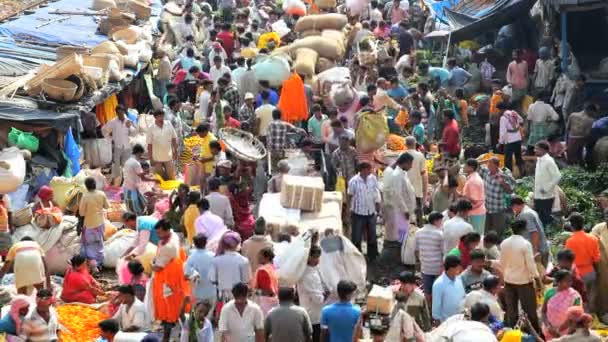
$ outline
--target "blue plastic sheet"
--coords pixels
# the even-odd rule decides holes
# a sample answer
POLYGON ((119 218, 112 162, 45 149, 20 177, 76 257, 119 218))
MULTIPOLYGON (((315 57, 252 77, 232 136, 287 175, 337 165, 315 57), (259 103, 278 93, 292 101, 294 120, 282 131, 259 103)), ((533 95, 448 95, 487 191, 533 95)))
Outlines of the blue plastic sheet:
POLYGON ((72 171, 72 175, 76 175, 80 170, 80 151, 72 133, 72 129, 70 127, 65 137, 64 146, 64 152, 71 164, 72 171))
MULTIPOLYGON (((0 35, 42 44, 63 45, 70 45, 92 47, 108 39, 108 37, 97 33, 97 27, 96 16, 80 15, 52 14, 48 13, 56 10, 71 11, 90 11, 89 7, 92 2, 79 0, 61 0, 56 2, 50 2, 48 7, 43 7, 38 9, 32 14, 23 14, 16 19, 0 25, 0 35), (41 26, 51 20, 55 20, 47 25, 41 26)), ((153 23, 160 14, 161 7, 160 0, 154 0, 152 4, 152 9, 153 23)))

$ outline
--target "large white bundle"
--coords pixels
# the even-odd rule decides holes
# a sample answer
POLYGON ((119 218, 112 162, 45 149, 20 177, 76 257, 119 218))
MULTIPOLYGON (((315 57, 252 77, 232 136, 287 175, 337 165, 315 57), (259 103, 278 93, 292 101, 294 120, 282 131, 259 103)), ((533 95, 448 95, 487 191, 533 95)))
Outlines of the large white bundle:
POLYGON ((127 250, 130 246, 134 245, 137 235, 136 231, 124 229, 118 232, 104 242, 104 246, 103 250, 104 254, 104 261, 103 265, 106 267, 115 268, 118 262, 121 257, 127 250))
POLYGON ((318 74, 317 77, 318 82, 322 84, 325 83, 342 83, 347 82, 351 80, 350 72, 349 68, 345 67, 335 67, 330 69, 329 69, 318 74))
POLYGON ((60 224, 47 229, 41 229, 33 224, 25 225, 16 229, 13 235, 13 240, 18 241, 27 236, 38 242, 45 253, 45 258, 47 266, 47 271, 53 274, 64 274, 69 266, 69 261, 72 257, 80 252, 80 238, 77 233, 76 228, 78 221, 77 217, 64 215, 60 224))
POLYGON ((108 165, 112 160, 112 143, 110 139, 103 138, 101 139, 83 139, 81 142, 84 152, 84 157, 86 162, 93 168, 98 167, 102 167, 108 165))
POLYGON ((311 232, 307 231, 293 239, 284 253, 275 259, 275 264, 278 268, 278 277, 281 284, 288 285, 295 285, 301 278, 306 268, 309 253, 311 245, 311 239, 312 235, 311 232))
POLYGON ((365 256, 353 245, 351 241, 343 236, 339 235, 323 239, 320 244, 323 251, 320 260, 319 269, 324 283, 334 294, 336 293, 337 285, 340 280, 349 280, 354 282, 359 289, 364 289, 366 285, 366 275, 367 273, 365 256))
POLYGON ((427 342, 442 342, 446 341, 459 342, 494 342, 498 341, 490 328, 486 325, 480 322, 473 321, 464 319, 463 315, 454 315, 443 322, 440 326, 428 333, 427 332, 425 337, 427 342))
POLYGON ((285 59, 278 56, 269 56, 257 63, 253 66, 254 76, 257 81, 263 80, 268 81, 270 85, 276 87, 281 86, 283 82, 289 78, 290 74, 290 68, 289 64, 285 59))
POLYGON ((0 151, 0 193, 10 193, 16 191, 23 183, 26 171, 26 164, 23 155, 17 147, 10 147, 0 151))

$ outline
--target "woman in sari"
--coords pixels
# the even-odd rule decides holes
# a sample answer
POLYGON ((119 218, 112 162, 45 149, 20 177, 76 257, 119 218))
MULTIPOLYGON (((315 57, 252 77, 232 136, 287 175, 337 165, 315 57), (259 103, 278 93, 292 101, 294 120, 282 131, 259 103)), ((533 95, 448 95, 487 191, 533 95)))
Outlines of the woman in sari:
POLYGON ((566 334, 568 330, 567 319, 567 309, 573 306, 582 306, 582 302, 580 294, 571 287, 572 281, 570 270, 560 270, 555 275, 555 287, 548 289, 545 294, 542 310, 543 325, 542 329, 546 340, 548 341, 566 334))
POLYGON ((259 266, 256 271, 255 276, 253 279, 252 286, 257 295, 257 302, 265 316, 274 307, 278 305, 278 276, 276 272, 274 264, 273 265, 274 253, 272 247, 264 247, 259 253, 259 266))
POLYGON ((228 195, 232 209, 236 229, 240 235, 243 242, 253 235, 253 231, 255 223, 255 219, 252 212, 251 200, 252 192, 252 188, 242 183, 240 184, 231 184, 229 187, 229 193, 228 195))
POLYGON ((34 206, 32 209, 33 212, 43 208, 55 207, 57 205, 53 202, 54 190, 50 187, 45 185, 41 187, 38 191, 36 195, 34 206))
POLYGON ((184 300, 190 293, 189 285, 184 274, 184 263, 186 259, 186 255, 180 245, 179 238, 172 230, 170 224, 167 220, 163 219, 156 223, 155 227, 156 233, 159 238, 157 253, 152 266, 153 271, 152 284, 151 288, 153 299, 155 319, 163 323, 163 341, 169 340, 171 330, 179 318, 180 312, 180 307, 184 300))
POLYGON ((85 258, 80 255, 74 255, 71 260, 71 265, 66 272, 64 279, 61 297, 63 301, 68 303, 72 302, 76 302, 88 304, 92 304, 96 302, 96 296, 105 293, 91 275, 88 270, 85 258))

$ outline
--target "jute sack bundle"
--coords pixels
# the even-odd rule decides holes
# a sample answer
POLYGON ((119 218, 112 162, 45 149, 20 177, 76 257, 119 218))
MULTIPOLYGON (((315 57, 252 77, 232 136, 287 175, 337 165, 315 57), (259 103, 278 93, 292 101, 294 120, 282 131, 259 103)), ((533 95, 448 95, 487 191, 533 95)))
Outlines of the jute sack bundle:
POLYGON ((307 30, 305 31, 300 33, 300 35, 302 38, 310 36, 319 36, 321 35, 321 31, 315 30, 307 30))
POLYGON ((347 43, 346 37, 342 31, 334 30, 324 30, 320 36, 334 41, 339 45, 341 51, 341 55, 344 55, 346 51, 347 43))
POLYGON ((294 30, 299 33, 310 30, 321 30, 328 29, 339 30, 343 29, 346 25, 348 21, 346 16, 342 14, 330 13, 329 14, 311 15, 304 16, 299 18, 295 25, 294 30))
POLYGON ((323 9, 327 9, 336 8, 337 4, 337 1, 335 0, 316 0, 315 3, 319 8, 323 9))
POLYGON ((342 58, 344 54, 344 50, 342 47, 337 41, 323 37, 317 36, 311 36, 297 40, 289 46, 295 51, 301 48, 309 48, 316 51, 319 55, 319 57, 323 57, 332 60, 337 60, 342 58))
POLYGON ((333 61, 326 58, 319 58, 317 61, 316 68, 316 72, 319 73, 324 72, 322 71, 328 70, 336 66, 336 63, 333 61))
POLYGON ((315 74, 315 68, 319 55, 316 51, 308 48, 301 48, 295 51, 296 58, 294 67, 297 73, 303 75, 310 77, 315 74))

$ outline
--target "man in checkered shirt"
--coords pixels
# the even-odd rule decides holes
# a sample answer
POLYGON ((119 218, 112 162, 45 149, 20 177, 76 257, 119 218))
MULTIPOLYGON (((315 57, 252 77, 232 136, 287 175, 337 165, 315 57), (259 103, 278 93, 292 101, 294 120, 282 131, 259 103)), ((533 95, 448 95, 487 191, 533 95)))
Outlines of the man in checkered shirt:
POLYGON ((500 239, 507 224, 506 210, 509 206, 506 200, 507 196, 511 194, 516 184, 510 170, 506 168, 500 169, 499 164, 499 158, 493 157, 487 161, 487 167, 482 167, 477 170, 484 182, 485 192, 486 220, 485 229, 486 233, 491 230, 496 232, 500 239))
POLYGON ((266 139, 267 147, 271 156, 271 163, 273 167, 277 164, 279 160, 284 159, 284 150, 288 147, 287 140, 287 132, 294 132, 306 134, 306 131, 287 122, 281 120, 281 111, 278 109, 274 109, 272 113, 273 121, 270 122, 267 131, 266 139))

